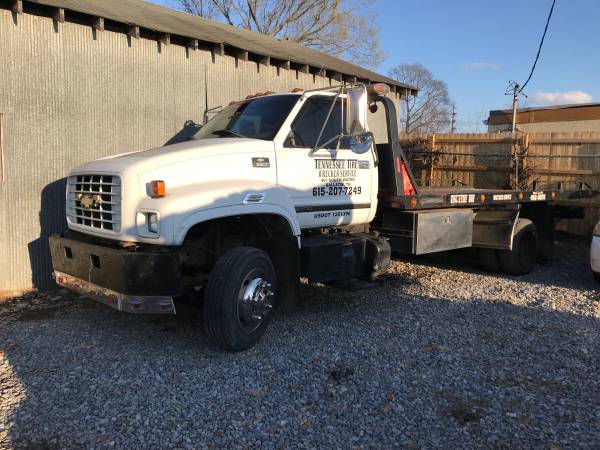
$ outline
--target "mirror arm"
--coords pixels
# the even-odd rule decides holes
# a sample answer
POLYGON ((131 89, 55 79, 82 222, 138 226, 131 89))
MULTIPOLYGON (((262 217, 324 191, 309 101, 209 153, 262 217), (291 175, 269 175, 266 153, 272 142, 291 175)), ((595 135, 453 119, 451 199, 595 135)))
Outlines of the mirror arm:
POLYGON ((373 164, 374 162, 374 167, 378 167, 379 163, 379 157, 376 144, 375 142, 375 138, 373 132, 369 131, 368 132, 372 141, 371 148, 373 155, 374 159, 373 164))
MULTIPOLYGON (((312 156, 319 150, 335 140, 340 138, 344 135, 338 134, 317 147, 314 148, 309 151, 309 156, 312 156)), ((338 143, 335 150, 339 149, 339 140, 338 143)))

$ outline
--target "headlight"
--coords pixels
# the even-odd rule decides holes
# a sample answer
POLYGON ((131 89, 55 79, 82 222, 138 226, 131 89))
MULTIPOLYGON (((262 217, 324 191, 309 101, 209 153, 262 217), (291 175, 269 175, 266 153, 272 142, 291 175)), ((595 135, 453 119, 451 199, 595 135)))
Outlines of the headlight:
POLYGON ((156 213, 149 213, 151 212, 147 213, 147 221, 148 231, 152 232, 153 233, 158 233, 159 229, 158 225, 158 214, 156 213))
POLYGON ((593 233, 594 236, 600 236, 600 222, 598 222, 594 228, 593 233))

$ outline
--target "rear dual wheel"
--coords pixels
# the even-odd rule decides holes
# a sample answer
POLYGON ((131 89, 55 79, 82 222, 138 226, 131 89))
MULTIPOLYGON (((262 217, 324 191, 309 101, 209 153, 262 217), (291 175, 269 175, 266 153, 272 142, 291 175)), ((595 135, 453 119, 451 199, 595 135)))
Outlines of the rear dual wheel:
POLYGON ((203 310, 205 328, 210 341, 221 349, 235 351, 245 350, 255 345, 264 333, 268 324, 275 301, 276 285, 275 271, 268 255, 262 250, 251 247, 236 247, 225 252, 217 261, 210 275, 204 299, 203 310))
POLYGON ((512 250, 480 249, 480 259, 482 267, 491 272, 500 272, 512 275, 524 275, 530 273, 535 265, 538 247, 538 234, 535 225, 529 219, 518 219, 514 232, 512 250))

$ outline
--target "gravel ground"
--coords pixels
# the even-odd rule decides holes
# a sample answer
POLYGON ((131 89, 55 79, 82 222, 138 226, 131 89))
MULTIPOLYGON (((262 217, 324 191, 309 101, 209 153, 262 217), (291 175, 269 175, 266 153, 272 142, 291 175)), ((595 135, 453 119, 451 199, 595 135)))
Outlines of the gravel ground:
POLYGON ((481 272, 466 252, 393 263, 391 271, 375 288, 363 290, 302 286, 302 306, 293 313, 278 312, 259 346, 242 354, 221 353, 209 347, 201 325, 196 319, 126 315, 89 301, 63 294, 32 295, 0 305, 0 447, 67 448, 209 448, 213 447, 316 448, 576 448, 600 447, 600 285, 593 283, 587 262, 587 243, 569 241, 558 244, 556 261, 525 277, 513 278, 481 272))

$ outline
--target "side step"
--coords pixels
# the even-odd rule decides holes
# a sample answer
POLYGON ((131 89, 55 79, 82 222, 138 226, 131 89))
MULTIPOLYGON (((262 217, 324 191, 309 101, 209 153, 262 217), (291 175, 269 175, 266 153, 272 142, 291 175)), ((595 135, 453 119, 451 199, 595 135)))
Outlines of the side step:
POLYGON ((391 257, 391 249, 387 239, 357 232, 356 234, 327 234, 302 238, 301 265, 301 275, 309 279, 309 282, 329 282, 347 280, 355 278, 371 280, 386 272, 389 266, 391 257))

